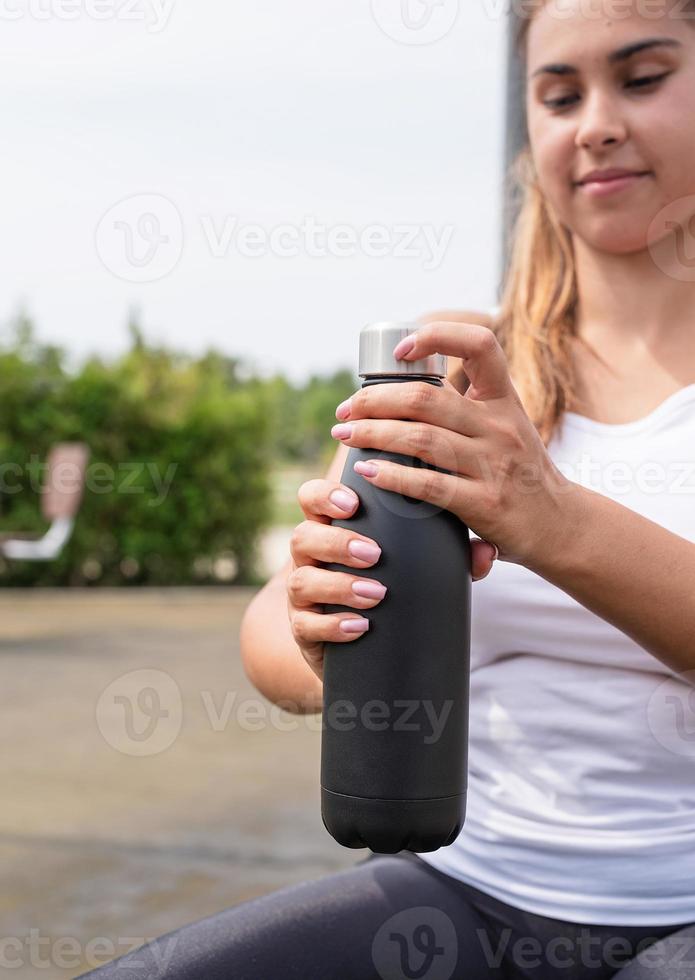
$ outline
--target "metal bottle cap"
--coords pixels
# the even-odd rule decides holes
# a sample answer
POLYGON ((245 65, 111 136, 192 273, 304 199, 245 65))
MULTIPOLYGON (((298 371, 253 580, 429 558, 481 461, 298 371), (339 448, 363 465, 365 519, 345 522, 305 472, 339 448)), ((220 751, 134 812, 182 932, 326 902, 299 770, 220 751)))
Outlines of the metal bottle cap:
POLYGON ((408 375, 428 375, 438 377, 445 377, 447 372, 447 356, 436 353, 414 361, 394 359, 393 351, 400 340, 413 333, 417 332, 421 325, 416 322, 403 322, 381 321, 364 326, 360 332, 359 345, 359 376, 364 378, 372 376, 389 375, 403 376, 408 375))

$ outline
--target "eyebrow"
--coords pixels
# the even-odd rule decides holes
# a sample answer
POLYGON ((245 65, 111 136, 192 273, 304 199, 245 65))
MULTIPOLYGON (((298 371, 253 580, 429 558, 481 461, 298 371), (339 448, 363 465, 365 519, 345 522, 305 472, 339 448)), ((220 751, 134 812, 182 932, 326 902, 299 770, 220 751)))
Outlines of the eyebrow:
MULTIPOLYGON (((618 63, 626 60, 638 52, 658 47, 682 47, 681 42, 672 37, 655 37, 632 43, 618 49, 608 55, 607 60, 610 64, 618 63)), ((568 64, 556 63, 540 67, 529 76, 529 80, 540 74, 546 73, 554 75, 565 75, 577 73, 578 69, 568 64)))

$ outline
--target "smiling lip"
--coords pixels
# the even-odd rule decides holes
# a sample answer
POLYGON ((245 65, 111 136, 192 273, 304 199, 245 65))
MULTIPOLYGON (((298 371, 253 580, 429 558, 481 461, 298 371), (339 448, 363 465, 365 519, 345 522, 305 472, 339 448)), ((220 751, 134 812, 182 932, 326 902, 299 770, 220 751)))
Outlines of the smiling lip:
POLYGON ((649 172, 621 172, 611 176, 596 175, 577 183, 578 188, 594 196, 603 196, 631 186, 641 178, 649 175, 649 172))

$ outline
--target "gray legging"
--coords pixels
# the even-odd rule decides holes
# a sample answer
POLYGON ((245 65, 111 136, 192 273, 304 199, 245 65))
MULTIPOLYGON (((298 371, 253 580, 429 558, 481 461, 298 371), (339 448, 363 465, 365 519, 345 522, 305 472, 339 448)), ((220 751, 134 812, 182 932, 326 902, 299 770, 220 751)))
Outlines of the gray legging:
POLYGON ((394 855, 370 854, 351 868, 277 890, 170 933, 83 976, 109 980, 368 980, 472 980, 494 978, 593 980, 619 975, 620 980, 695 980, 695 923, 657 926, 580 925, 521 911, 441 872, 407 851, 394 855))

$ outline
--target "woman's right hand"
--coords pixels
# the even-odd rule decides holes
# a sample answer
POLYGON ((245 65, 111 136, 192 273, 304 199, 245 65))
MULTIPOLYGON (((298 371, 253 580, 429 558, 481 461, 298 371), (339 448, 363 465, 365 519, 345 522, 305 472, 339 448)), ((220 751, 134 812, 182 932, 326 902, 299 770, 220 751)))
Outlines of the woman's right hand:
POLYGON ((310 668, 322 681, 324 642, 349 642, 366 632, 370 621, 359 613, 377 606, 386 593, 386 587, 374 579, 361 577, 359 571, 375 565, 382 553, 378 543, 370 538, 345 528, 330 525, 331 519, 350 517, 357 509, 358 499, 353 490, 328 479, 312 479, 301 485, 297 497, 306 519, 295 527, 290 544, 292 568, 287 579, 288 611, 294 638, 310 668), (342 605, 358 610, 355 614, 345 612, 326 614, 321 611, 322 604, 342 605), (324 563, 335 563, 354 568, 355 574, 335 571, 322 567, 324 563))

